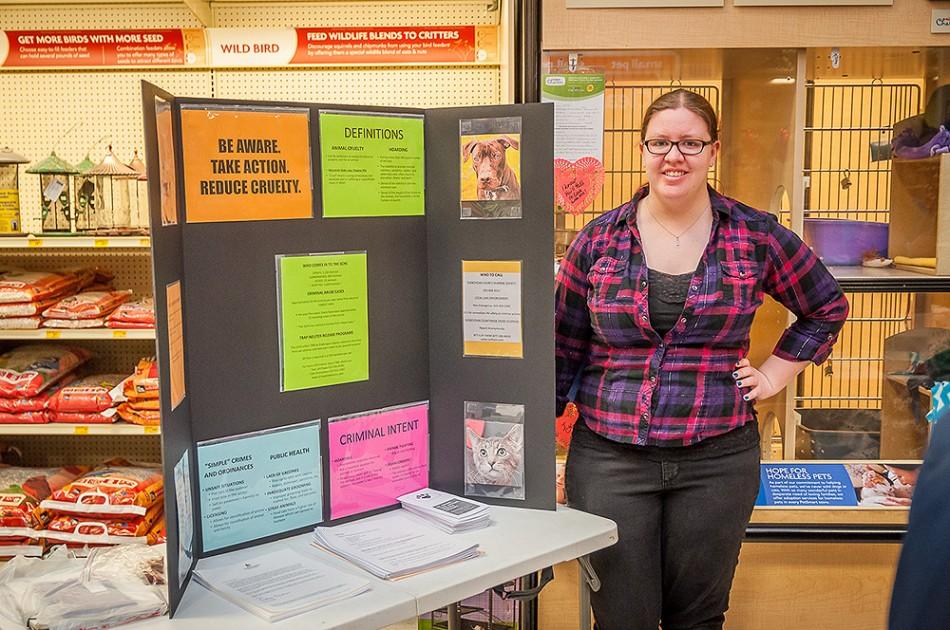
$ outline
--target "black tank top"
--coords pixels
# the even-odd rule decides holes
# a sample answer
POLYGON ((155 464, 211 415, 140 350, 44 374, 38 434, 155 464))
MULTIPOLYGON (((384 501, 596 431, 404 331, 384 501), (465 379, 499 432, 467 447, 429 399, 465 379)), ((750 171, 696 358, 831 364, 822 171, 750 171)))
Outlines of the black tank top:
POLYGON ((649 290, 648 295, 650 321, 653 328, 661 337, 674 327, 683 310, 693 273, 677 274, 668 274, 652 269, 648 269, 649 290))

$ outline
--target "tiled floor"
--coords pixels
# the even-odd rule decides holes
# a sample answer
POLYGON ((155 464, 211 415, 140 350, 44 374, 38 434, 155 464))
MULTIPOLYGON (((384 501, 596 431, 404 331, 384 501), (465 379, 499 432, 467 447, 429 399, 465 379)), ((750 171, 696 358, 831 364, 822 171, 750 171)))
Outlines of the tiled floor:
POLYGON ((409 620, 397 624, 385 627, 381 630, 417 630, 417 625, 416 620, 409 620))

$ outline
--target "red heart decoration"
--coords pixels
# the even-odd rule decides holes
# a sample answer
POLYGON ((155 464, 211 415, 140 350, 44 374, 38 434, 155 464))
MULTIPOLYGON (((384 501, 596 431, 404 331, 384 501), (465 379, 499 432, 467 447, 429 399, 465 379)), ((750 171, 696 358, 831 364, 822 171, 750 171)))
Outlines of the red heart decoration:
POLYGON ((604 167, 600 161, 592 157, 584 157, 574 162, 559 158, 554 160, 555 174, 555 189, 556 201, 563 209, 572 214, 578 214, 591 205, 601 189, 604 179, 604 167))

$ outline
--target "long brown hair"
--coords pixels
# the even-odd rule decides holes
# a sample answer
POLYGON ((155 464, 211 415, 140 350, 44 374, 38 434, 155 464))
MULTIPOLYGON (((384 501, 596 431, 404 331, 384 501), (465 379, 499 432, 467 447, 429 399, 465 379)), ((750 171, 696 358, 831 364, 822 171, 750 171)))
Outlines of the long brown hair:
POLYGON ((717 116, 709 101, 699 94, 685 89, 680 88, 666 93, 655 99, 645 111, 641 128, 641 135, 645 135, 650 120, 657 113, 664 110, 684 108, 699 116, 706 124, 712 141, 718 141, 718 123, 717 116))

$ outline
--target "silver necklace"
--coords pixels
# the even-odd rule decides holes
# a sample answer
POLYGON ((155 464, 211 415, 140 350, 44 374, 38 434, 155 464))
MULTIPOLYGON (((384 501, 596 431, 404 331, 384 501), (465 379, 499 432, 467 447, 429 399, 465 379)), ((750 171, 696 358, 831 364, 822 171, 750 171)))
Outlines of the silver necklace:
POLYGON ((702 212, 699 213, 694 221, 686 228, 678 234, 675 233, 666 227, 658 218, 652 208, 650 210, 651 217, 661 228, 673 237, 675 247, 680 247, 680 238, 690 231, 706 213, 711 209, 711 205, 707 205, 702 212))

